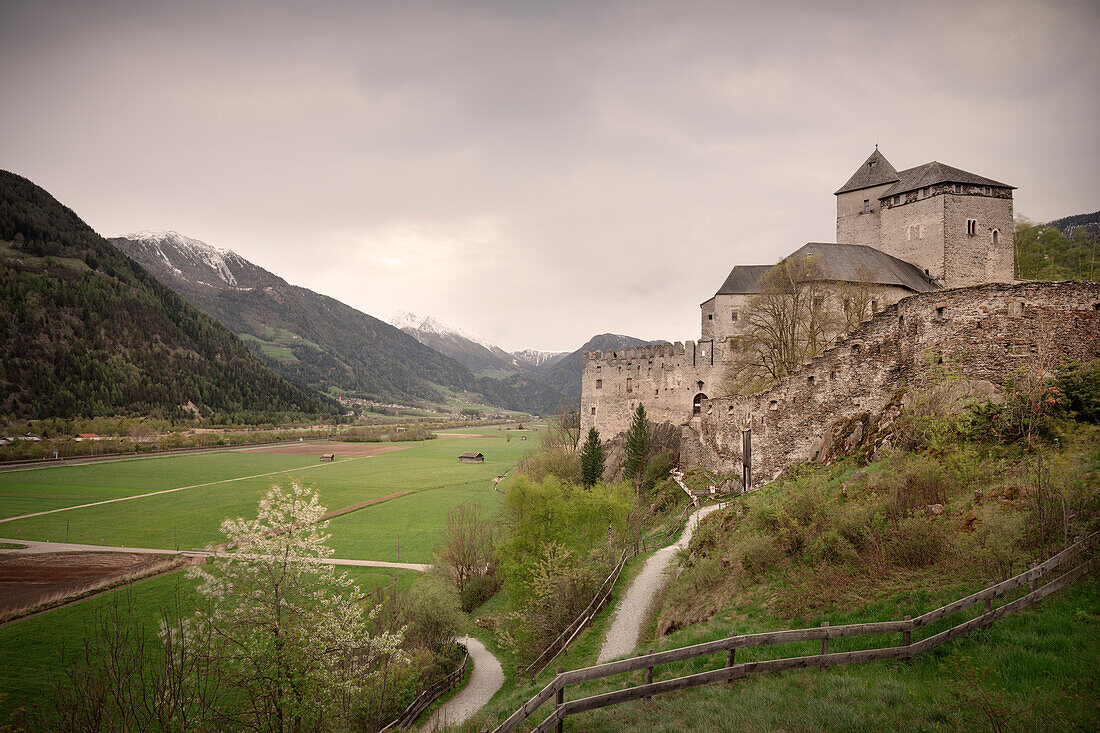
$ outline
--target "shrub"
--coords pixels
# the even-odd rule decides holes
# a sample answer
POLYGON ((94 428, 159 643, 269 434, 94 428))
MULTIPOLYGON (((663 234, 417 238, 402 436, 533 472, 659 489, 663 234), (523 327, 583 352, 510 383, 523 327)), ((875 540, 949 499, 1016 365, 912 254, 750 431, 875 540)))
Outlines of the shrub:
POLYGON ((409 625, 408 638, 411 646, 423 646, 436 651, 452 640, 462 628, 463 616, 457 589, 444 577, 437 573, 427 573, 418 579, 409 592, 406 601, 406 618, 409 625))
POLYGON ((1061 410, 1069 417, 1078 421, 1094 423, 1100 422, 1100 359, 1096 359, 1084 364, 1069 362, 1061 368, 1054 385, 1062 397, 1061 410))
POLYGON ((836 529, 829 529, 814 539, 808 549, 809 559, 813 562, 820 562, 846 564, 855 564, 858 560, 858 552, 851 542, 836 529))
POLYGON ((891 561, 909 568, 918 568, 927 566, 939 559, 946 549, 946 537, 942 527, 938 524, 925 517, 911 517, 900 520, 897 526, 890 534, 888 544, 891 561))
POLYGON ((965 561, 980 570, 983 575, 1005 579, 1011 576, 1023 564, 1019 541, 1024 530, 1026 515, 1018 513, 1008 513, 992 507, 983 511, 972 513, 966 520, 967 526, 973 527, 973 531, 963 533, 957 540, 958 550, 965 561))
POLYGON ((520 472, 526 474, 529 478, 538 483, 542 482, 549 476, 553 476, 563 482, 574 484, 582 484, 582 474, 579 454, 566 447, 553 447, 526 455, 520 460, 518 467, 520 472))
POLYGON ((741 566, 746 573, 759 577, 781 559, 782 555, 771 536, 765 534, 753 535, 738 543, 736 551, 740 557, 741 566))

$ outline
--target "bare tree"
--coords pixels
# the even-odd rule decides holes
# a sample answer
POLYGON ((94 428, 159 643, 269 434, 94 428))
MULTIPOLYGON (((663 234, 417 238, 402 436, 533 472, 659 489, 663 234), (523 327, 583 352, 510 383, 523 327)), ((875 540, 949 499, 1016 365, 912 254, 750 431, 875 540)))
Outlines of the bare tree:
POLYGON ((856 280, 840 283, 837 289, 837 296, 841 299, 842 309, 842 318, 839 322, 841 330, 846 333, 850 333, 859 327, 864 320, 873 315, 872 308, 873 284, 877 278, 875 268, 867 263, 862 263, 857 267, 856 280))
POLYGON ((543 448, 563 447, 575 452, 580 442, 581 434, 581 422, 580 415, 575 405, 563 401, 549 420, 548 432, 543 441, 543 448))
POLYGON ((822 280, 823 268, 817 256, 788 257, 770 269, 761 279, 759 292, 749 301, 745 310, 746 332, 741 339, 741 348, 727 370, 725 387, 733 394, 749 394, 765 389, 781 380, 822 351, 834 337, 837 328, 828 304, 829 290, 822 280))
POLYGON ((480 504, 461 504, 451 509, 446 518, 443 538, 439 553, 439 561, 450 570, 461 594, 471 579, 493 574, 495 570, 494 543, 494 525, 485 515, 480 504))

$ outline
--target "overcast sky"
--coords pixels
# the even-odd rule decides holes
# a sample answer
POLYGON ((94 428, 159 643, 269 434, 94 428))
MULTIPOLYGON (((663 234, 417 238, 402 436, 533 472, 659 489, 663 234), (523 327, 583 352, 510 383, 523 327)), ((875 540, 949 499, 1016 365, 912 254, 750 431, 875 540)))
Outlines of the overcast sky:
POLYGON ((509 348, 574 349, 593 334, 609 331, 672 341, 699 337, 698 304, 712 295, 734 264, 771 263, 806 242, 835 240, 835 191, 878 145, 897 169, 936 160, 1017 186, 1016 213, 1040 221, 1100 209, 1100 2, 801 3, 585 2, 63 2, 7 0, 0 5, 0 165, 43 186, 106 237, 143 229, 170 229, 234 251, 285 278, 387 320, 397 309, 429 314, 509 348))

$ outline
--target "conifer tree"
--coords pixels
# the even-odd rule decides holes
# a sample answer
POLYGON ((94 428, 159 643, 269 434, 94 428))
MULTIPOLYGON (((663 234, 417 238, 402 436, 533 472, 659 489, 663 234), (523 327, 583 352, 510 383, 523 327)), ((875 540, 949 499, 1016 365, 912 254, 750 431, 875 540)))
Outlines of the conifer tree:
POLYGON ((588 432, 585 442, 582 447, 581 458, 582 482, 584 486, 590 487, 600 481, 603 475, 605 464, 604 451, 597 428, 592 427, 588 432))
POLYGON ((624 478, 628 480, 640 481, 644 475, 650 437, 650 430, 643 404, 639 404, 634 413, 631 425, 627 432, 626 439, 624 467, 624 478))

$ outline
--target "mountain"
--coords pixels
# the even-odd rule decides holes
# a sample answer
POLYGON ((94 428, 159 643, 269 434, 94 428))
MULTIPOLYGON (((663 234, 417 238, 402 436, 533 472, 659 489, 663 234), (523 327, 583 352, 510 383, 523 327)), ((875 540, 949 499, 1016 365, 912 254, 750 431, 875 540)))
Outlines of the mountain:
POLYGON ((153 415, 171 418, 208 417, 255 423, 286 419, 289 415, 331 416, 339 413, 336 402, 294 385, 268 370, 233 333, 188 304, 94 232, 78 216, 32 182, 12 173, 0 170, 0 300, 5 316, 0 322, 0 413, 16 418, 128 415, 153 415))
POLYGON ((512 356, 520 363, 536 371, 536 374, 544 371, 569 354, 569 352, 565 352, 545 351, 533 349, 523 349, 523 350, 512 352, 512 356))
POLYGON ((582 355, 584 351, 621 349, 652 344, 668 343, 664 341, 647 341, 634 337, 616 334, 606 333, 594 336, 579 349, 566 355, 557 357, 539 376, 540 381, 556 389, 572 401, 579 403, 581 395, 582 355))
POLYGON ((384 402, 447 401, 441 387, 458 392, 474 392, 490 404, 509 409, 546 413, 562 398, 556 391, 522 379, 496 380, 475 377, 466 367, 396 328, 332 298, 295 285, 232 252, 173 232, 141 232, 111 239, 112 243, 185 299, 238 334, 277 372, 296 382, 330 394, 343 394, 384 402))
POLYGON ((1090 213, 1068 216, 1049 222, 1049 225, 1054 227, 1060 231, 1064 236, 1071 236, 1076 229, 1083 228, 1093 236, 1100 234, 1100 211, 1090 213))
POLYGON ((431 316, 423 317, 399 310, 390 321, 393 325, 416 339, 421 343, 454 359, 476 374, 508 375, 513 374, 535 377, 558 357, 568 352, 550 352, 531 349, 510 353, 478 335, 446 324, 431 316))
POLYGON ((423 317, 399 310, 390 321, 394 326, 414 338, 419 342, 457 361, 475 374, 489 372, 524 373, 513 365, 515 359, 511 354, 475 334, 451 327, 429 316, 423 317))

